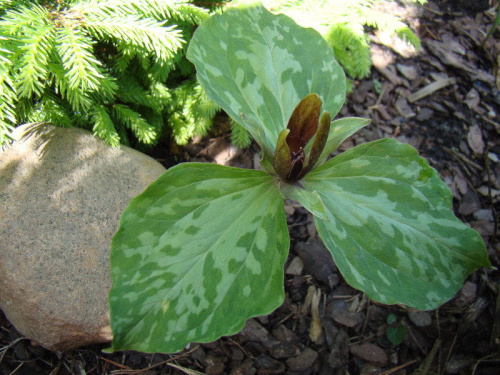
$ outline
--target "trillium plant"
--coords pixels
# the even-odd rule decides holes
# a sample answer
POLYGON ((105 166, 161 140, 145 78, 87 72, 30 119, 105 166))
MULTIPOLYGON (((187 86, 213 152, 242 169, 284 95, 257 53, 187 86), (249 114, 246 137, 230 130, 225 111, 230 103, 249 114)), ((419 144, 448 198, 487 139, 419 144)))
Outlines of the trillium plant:
POLYGON ((330 47, 316 31, 300 27, 286 16, 272 14, 259 4, 248 3, 209 18, 197 29, 188 49, 188 57, 196 66, 199 81, 211 99, 248 130, 262 150, 262 170, 247 170, 205 163, 184 163, 171 168, 141 194, 133 199, 123 213, 119 229, 112 242, 111 255, 112 286, 109 299, 113 334, 112 350, 136 350, 144 352, 173 352, 181 350, 190 342, 207 342, 238 332, 248 318, 270 313, 284 301, 284 266, 290 243, 284 207, 285 199, 297 201, 312 213, 318 233, 346 281, 372 299, 385 304, 402 304, 423 310, 436 308, 454 296, 468 275, 480 267, 489 265, 484 244, 479 234, 465 225, 452 214, 452 193, 414 148, 391 139, 383 139, 355 147, 327 161, 342 141, 369 123, 363 118, 345 118, 331 121, 345 101, 345 77, 330 47))

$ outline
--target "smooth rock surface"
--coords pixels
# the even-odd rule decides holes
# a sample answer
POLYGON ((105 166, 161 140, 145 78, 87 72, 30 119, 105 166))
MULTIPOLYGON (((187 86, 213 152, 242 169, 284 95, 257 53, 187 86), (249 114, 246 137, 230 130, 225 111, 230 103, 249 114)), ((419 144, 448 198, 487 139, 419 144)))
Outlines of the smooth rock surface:
POLYGON ((152 158, 126 147, 113 149, 84 130, 57 128, 47 125, 23 125, 14 132, 15 143, 0 154, 0 306, 11 323, 24 335, 51 350, 68 350, 81 346, 111 340, 107 297, 111 282, 109 271, 109 250, 111 239, 118 227, 120 215, 132 197, 140 193, 166 169, 152 158))

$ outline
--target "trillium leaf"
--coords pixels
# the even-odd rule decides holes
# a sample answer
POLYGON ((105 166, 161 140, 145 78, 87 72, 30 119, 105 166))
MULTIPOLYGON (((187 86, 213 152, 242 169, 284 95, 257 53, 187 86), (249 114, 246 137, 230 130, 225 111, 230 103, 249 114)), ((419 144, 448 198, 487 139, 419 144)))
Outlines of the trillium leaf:
POLYGON ((287 125, 293 110, 302 99, 312 93, 316 93, 323 102, 323 109, 335 116, 345 100, 345 74, 335 59, 333 51, 317 31, 300 27, 290 18, 284 15, 275 15, 266 10, 263 6, 254 4, 243 7, 231 8, 221 15, 212 16, 197 29, 190 43, 186 57, 196 65, 198 79, 211 99, 249 131, 268 156, 273 154, 278 135, 287 125))
POLYGON ((239 169, 210 164, 191 163, 179 165, 170 169, 140 195, 133 199, 122 215, 120 227, 112 242, 111 259, 112 287, 110 293, 111 324, 114 336, 112 350, 136 350, 144 352, 173 352, 181 350, 191 341, 208 342, 241 330, 247 318, 270 313, 281 304, 284 298, 283 281, 283 265, 288 252, 289 240, 282 198, 271 177, 264 172, 239 169))
POLYGON ((456 218, 451 209, 451 192, 439 178, 437 173, 411 146, 401 144, 389 138, 356 147, 334 158, 308 174, 301 182, 306 190, 318 192, 326 208, 328 221, 314 217, 318 232, 346 280, 350 285, 363 291, 373 300, 388 304, 400 303, 423 310, 434 309, 451 298, 462 286, 466 276, 480 267, 489 265, 484 244, 479 234, 456 218))
POLYGON ((280 183, 280 190, 284 198, 294 200, 298 202, 314 215, 324 220, 328 220, 328 216, 327 211, 323 202, 320 196, 317 191, 310 191, 305 189, 301 186, 300 182, 291 184, 289 183, 280 183))
POLYGON ((370 123, 369 119, 353 117, 347 117, 336 120, 331 123, 329 136, 325 146, 318 160, 317 164, 323 163, 332 152, 336 150, 343 141, 356 132, 360 129, 366 126, 370 123))

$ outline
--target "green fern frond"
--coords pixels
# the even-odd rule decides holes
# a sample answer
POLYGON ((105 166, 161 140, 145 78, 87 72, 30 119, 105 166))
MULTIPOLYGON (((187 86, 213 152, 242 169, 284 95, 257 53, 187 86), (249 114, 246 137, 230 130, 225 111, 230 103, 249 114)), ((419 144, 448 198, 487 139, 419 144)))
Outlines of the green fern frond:
POLYGON ((99 85, 97 90, 90 92, 89 95, 94 101, 98 101, 104 103, 111 103, 115 98, 118 90, 118 86, 116 78, 108 74, 103 70, 101 70, 102 77, 99 81, 99 85))
POLYGON ((32 34, 24 38, 26 43, 19 49, 22 53, 17 62, 16 67, 18 71, 15 78, 17 92, 20 97, 28 97, 34 94, 40 95, 44 88, 44 82, 48 77, 49 73, 48 64, 49 60, 54 48, 54 29, 52 25, 45 26, 32 30, 32 34))
POLYGON ((409 28, 409 27, 405 26, 400 29, 396 30, 396 34, 398 38, 406 42, 407 43, 413 45, 418 51, 421 47, 421 43, 420 40, 416 34, 409 28))
POLYGON ((344 68, 347 74, 353 77, 363 78, 369 75, 372 63, 370 51, 369 41, 367 36, 359 32, 359 24, 336 24, 331 27, 325 38, 332 47, 336 57, 339 62, 344 68))
POLYGON ((116 80, 106 73, 102 66, 102 63, 97 60, 93 53, 93 41, 82 29, 61 27, 56 30, 56 51, 58 52, 57 65, 61 65, 62 68, 53 66, 52 70, 58 71, 57 82, 63 94, 68 93, 68 99, 74 103, 76 109, 89 109, 89 103, 86 98, 92 99, 92 101, 106 103, 113 99, 118 88, 116 80), (76 95, 75 100, 69 97, 76 95))
POLYGON ((175 142, 179 145, 183 145, 187 144, 189 140, 193 137, 194 133, 194 124, 186 121, 186 120, 181 114, 177 113, 172 113, 169 119, 169 123, 171 127, 173 137, 175 142))
POLYGON ((190 4, 188 0, 146 0, 142 2, 137 2, 130 0, 128 0, 134 3, 143 15, 149 17, 159 20, 164 20, 166 19, 177 23, 181 22, 191 24, 200 24, 208 16, 208 12, 206 9, 190 4))
POLYGON ((100 18, 104 18, 110 16, 115 16, 135 14, 136 10, 134 6, 129 2, 118 0, 100 1, 102 0, 84 0, 78 1, 72 5, 70 9, 84 16, 93 15, 100 18))
POLYGON ((123 102, 128 103, 134 103, 151 109, 156 112, 161 112, 166 107, 162 99, 157 97, 152 93, 151 89, 139 82, 137 78, 130 74, 121 76, 118 80, 119 89, 116 96, 123 102))
POLYGON ((412 45, 416 48, 420 48, 420 42, 418 38, 411 30, 407 25, 394 16, 377 10, 369 9, 364 14, 364 24, 368 25, 393 35, 397 35, 401 39, 412 45))
POLYGON ((169 110, 171 114, 169 120, 173 128, 173 134, 175 141, 182 145, 187 143, 189 139, 196 135, 206 135, 212 124, 213 117, 220 108, 207 97, 205 92, 199 84, 193 80, 189 80, 184 82, 172 91, 172 99, 169 110))
POLYGON ((207 96, 205 91, 201 85, 196 82, 192 88, 192 92, 191 95, 187 97, 187 102, 185 106, 185 112, 189 113, 191 118, 192 116, 195 121, 198 119, 207 119, 211 120, 220 108, 213 102, 207 96))
POLYGON ((142 53, 152 56, 155 60, 163 62, 168 62, 182 46, 184 42, 180 33, 174 26, 164 27, 164 23, 149 19, 142 19, 137 16, 125 16, 127 17, 113 18, 111 17, 99 20, 87 20, 85 26, 91 35, 100 40, 112 40, 128 44, 135 47, 142 53))
POLYGON ((78 89, 86 91, 94 91, 99 89, 99 83, 104 77, 100 72, 100 62, 96 60, 93 54, 93 41, 81 29, 75 28, 67 28, 63 27, 56 30, 56 49, 61 59, 63 67, 66 73, 66 78, 69 88, 74 89, 78 89))
POLYGON ((40 94, 42 91, 49 72, 47 66, 54 49, 54 27, 50 21, 48 10, 35 4, 30 8, 23 6, 7 11, 4 16, 0 21, 0 35, 2 35, 1 48, 3 52, 11 52, 3 56, 10 60, 12 67, 11 72, 19 97, 28 97, 33 94, 40 94))
POLYGON ((104 140, 108 144, 114 147, 118 147, 120 143, 120 138, 110 115, 107 110, 105 106, 100 105, 95 107, 91 113, 91 117, 93 124, 93 129, 94 135, 104 140))
POLYGON ((121 74, 125 72, 127 68, 132 62, 136 54, 134 51, 129 49, 124 46, 120 45, 117 49, 118 49, 118 53, 116 54, 115 59, 112 63, 113 64, 113 68, 117 73, 121 74))
POLYGON ((47 9, 42 6, 35 4, 31 4, 15 8, 7 11, 1 19, 0 24, 1 35, 8 36, 20 36, 28 34, 33 30, 37 29, 40 26, 51 26, 50 15, 47 9))
POLYGON ((149 72, 150 79, 153 81, 157 81, 162 82, 166 81, 170 73, 176 68, 176 64, 186 55, 179 50, 167 61, 156 61, 156 63, 151 65, 149 72))
POLYGON ((10 67, 11 63, 9 59, 11 52, 3 48, 1 43, 7 39, 0 37, 0 120, 6 120, 12 123, 15 123, 15 106, 16 94, 15 87, 10 72, 10 67))
POLYGON ((121 122, 125 124, 129 128, 130 128, 139 141, 145 144, 153 144, 157 141, 158 135, 156 128, 150 124, 138 113, 133 110, 129 107, 125 105, 121 104, 113 105, 113 116, 121 122))
POLYGON ((69 87, 66 81, 66 72, 61 62, 54 61, 49 64, 50 68, 50 76, 49 81, 54 83, 54 87, 55 93, 61 95, 61 97, 68 101, 75 112, 87 112, 94 104, 89 95, 89 92, 69 87))
POLYGON ((28 0, 0 0, 0 17, 4 14, 6 10, 30 4, 28 0))
POLYGON ((62 126, 72 125, 94 130, 95 135, 114 146, 124 142, 152 144, 162 135, 173 134, 179 143, 185 143, 195 134, 204 134, 212 124, 212 118, 217 109, 195 82, 193 68, 185 58, 186 41, 190 39, 196 25, 208 16, 209 10, 193 5, 187 0, 58 0, 0 0, 0 114, 0 143, 5 141, 5 136, 15 124, 31 121, 49 122, 62 126), (177 84, 177 89, 170 89, 166 82, 177 84), (165 122, 170 117, 173 123, 165 122))
POLYGON ((166 102, 171 101, 172 99, 172 94, 169 88, 164 84, 160 82, 153 82, 150 87, 151 93, 151 94, 154 98, 162 103, 162 107, 164 107, 166 102))
POLYGON ((129 15, 139 15, 143 17, 159 20, 173 20, 175 23, 180 21, 192 24, 198 24, 207 17, 208 12, 204 9, 191 4, 186 0, 144 0, 140 1, 132 0, 109 0, 107 1, 92 0, 80 2, 76 7, 80 10, 82 14, 88 15, 92 14, 100 18, 104 18, 112 16, 120 15, 124 16, 129 15))
POLYGON ((13 83, 8 73, 7 68, 0 62, 0 146, 9 141, 10 139, 9 134, 13 129, 16 122, 15 109, 16 94, 13 83))
POLYGON ((249 147, 252 141, 252 137, 245 128, 231 118, 231 142, 237 147, 241 149, 245 149, 245 148, 249 147))
POLYGON ((42 122, 48 122, 56 126, 69 127, 73 126, 73 120, 70 114, 72 109, 64 105, 58 97, 54 93, 49 90, 48 89, 41 99, 41 112, 43 115, 42 122))

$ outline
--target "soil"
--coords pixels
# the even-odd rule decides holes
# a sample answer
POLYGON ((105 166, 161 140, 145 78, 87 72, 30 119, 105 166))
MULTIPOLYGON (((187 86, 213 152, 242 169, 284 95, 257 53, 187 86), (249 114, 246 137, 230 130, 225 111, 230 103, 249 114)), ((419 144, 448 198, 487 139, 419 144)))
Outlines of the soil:
MULTIPOLYGON (((500 304, 499 289, 500 273, 496 268, 480 270, 470 276, 457 296, 437 310, 420 312, 401 306, 388 306, 375 303, 345 283, 317 236, 310 214, 297 204, 288 201, 286 208, 291 240, 290 254, 285 267, 286 302, 272 314, 250 320, 241 333, 207 344, 195 345, 175 355, 123 352, 108 354, 102 352, 106 345, 87 347, 65 353, 48 351, 20 335, 0 312, 0 374, 225 374, 237 375, 262 374, 500 374, 500 304)), ((428 3, 415 14, 412 7, 396 6, 386 10, 401 13, 419 34, 423 49, 416 54, 405 46, 393 44, 399 52, 385 46, 387 37, 374 34, 372 48, 375 65, 369 78, 355 81, 341 116, 371 117, 372 124, 342 144, 340 152, 362 143, 390 136, 412 145, 426 158, 453 191, 455 215, 483 235, 492 265, 499 268, 498 214, 500 207, 500 123, 498 114, 500 110, 500 32, 496 32, 485 44, 481 45, 496 15, 478 6, 487 2, 460 1, 466 5, 458 7, 458 1, 435 1, 428 3)), ((255 145, 243 151, 230 147, 227 132, 195 141, 180 151, 177 159, 216 162, 249 168, 255 167, 255 145)), ((162 147, 150 153, 168 166, 174 160, 162 147)))

